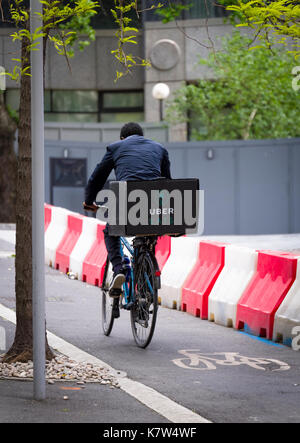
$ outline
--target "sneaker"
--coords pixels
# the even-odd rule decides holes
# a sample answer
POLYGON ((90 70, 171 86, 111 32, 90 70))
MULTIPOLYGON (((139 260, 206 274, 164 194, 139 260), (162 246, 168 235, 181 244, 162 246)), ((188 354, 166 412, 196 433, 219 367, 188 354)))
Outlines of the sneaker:
MULTIPOLYGON (((125 275, 120 270, 119 272, 114 274, 113 279, 109 288, 109 295, 113 297, 115 297, 117 292, 122 290, 122 286, 125 281, 125 275)), ((120 291, 118 295, 119 297, 120 293, 120 291)))

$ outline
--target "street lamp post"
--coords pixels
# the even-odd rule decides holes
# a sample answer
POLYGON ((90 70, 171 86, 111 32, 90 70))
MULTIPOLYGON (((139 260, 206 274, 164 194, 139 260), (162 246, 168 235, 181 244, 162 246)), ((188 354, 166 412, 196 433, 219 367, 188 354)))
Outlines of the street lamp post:
MULTIPOLYGON (((34 400, 42 400, 46 398, 45 365, 46 358, 45 353, 45 285, 44 262, 44 104, 43 65, 43 41, 41 37, 38 39, 39 45, 39 51, 31 51, 31 123, 32 145, 32 263, 33 285, 32 293, 33 305, 33 352, 34 374, 34 400)), ((30 0, 30 7, 31 33, 42 26, 42 18, 43 6, 40 0, 30 0)))
POLYGON ((152 91, 152 95, 155 99, 159 100, 159 109, 160 121, 163 121, 163 100, 167 99, 170 93, 170 90, 168 85, 164 83, 158 83, 153 87, 152 91))

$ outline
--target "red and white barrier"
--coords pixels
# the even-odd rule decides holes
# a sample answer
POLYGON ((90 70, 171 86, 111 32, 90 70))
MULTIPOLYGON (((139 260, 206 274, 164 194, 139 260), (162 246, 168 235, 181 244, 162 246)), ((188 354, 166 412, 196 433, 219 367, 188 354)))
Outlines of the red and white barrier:
POLYGON ((275 314, 278 308, 284 299, 292 285, 296 277, 297 259, 291 255, 272 252, 259 252, 258 257, 257 270, 243 294, 237 306, 236 329, 243 329, 251 334, 272 339, 275 314))
POLYGON ((182 289, 186 280, 193 268, 197 260, 199 247, 199 239, 195 238, 190 238, 183 237, 179 238, 171 238, 171 254, 162 271, 161 276, 161 289, 159 292, 159 296, 161 301, 161 305, 171 308, 181 309, 182 295, 182 289))
POLYGON ((51 223, 52 214, 52 210, 53 206, 48 204, 45 204, 45 214, 44 212, 45 220, 45 224, 44 229, 45 227, 45 232, 46 232, 48 228, 50 223, 51 223))
POLYGON ((68 217, 67 229, 61 241, 56 250, 55 264, 55 268, 65 273, 69 273, 70 263, 70 256, 81 235, 83 226, 83 216, 76 214, 69 214, 68 217))
POLYGON ((159 237, 157 243, 156 247, 155 252, 156 257, 160 271, 162 271, 171 253, 171 237, 167 236, 162 236, 164 237, 159 237))
POLYGON ((45 235, 45 263, 50 266, 54 266, 56 256, 56 252, 57 248, 61 241, 64 236, 67 229, 69 211, 63 208, 56 207, 52 207, 51 212, 51 220, 47 228, 45 235))
POLYGON ((90 217, 84 217, 83 222, 82 228, 82 232, 70 255, 69 272, 75 275, 78 280, 82 280, 83 270, 83 266, 84 260, 87 255, 91 249, 97 237, 97 227, 104 224, 94 218, 90 217))
POLYGON ((199 253, 198 259, 193 269, 184 284, 182 292, 182 311, 187 312, 202 319, 208 319, 208 300, 210 293, 224 266, 225 245, 220 243, 204 242, 200 242, 199 253))
POLYGON ((257 264, 257 252, 251 249, 234 245, 227 245, 225 251, 225 265, 210 294, 209 299, 208 317, 210 321, 214 321, 219 324, 226 326, 234 326, 236 322, 236 312, 238 302, 256 270, 257 264))
POLYGON ((103 230, 105 226, 99 223, 97 226, 96 236, 90 250, 84 258, 83 256, 82 276, 82 280, 92 285, 100 286, 103 278, 104 271, 107 255, 106 247, 104 241, 104 237, 103 230))
POLYGON ((298 327, 297 333, 299 334, 300 330, 300 259, 298 256, 297 263, 297 273, 296 278, 294 282, 276 313, 275 318, 273 336, 273 340, 282 342, 290 347, 295 334, 295 328, 298 327))

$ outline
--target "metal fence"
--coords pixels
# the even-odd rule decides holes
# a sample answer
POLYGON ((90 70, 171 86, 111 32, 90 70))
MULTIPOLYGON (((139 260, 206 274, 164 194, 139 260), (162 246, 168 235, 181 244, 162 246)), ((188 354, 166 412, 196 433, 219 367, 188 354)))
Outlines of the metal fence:
MULTIPOLYGON (((196 177, 200 179, 200 188, 204 190, 205 200, 205 235, 264 234, 275 234, 300 232, 300 138, 268 140, 191 142, 183 143, 164 143, 170 154, 172 178, 196 177)), ((84 187, 89 176, 106 151, 107 144, 64 141, 46 141, 45 158, 46 199, 48 203, 61 206, 82 213, 81 205, 84 198, 84 187)), ((113 173, 110 178, 114 178, 113 173)))

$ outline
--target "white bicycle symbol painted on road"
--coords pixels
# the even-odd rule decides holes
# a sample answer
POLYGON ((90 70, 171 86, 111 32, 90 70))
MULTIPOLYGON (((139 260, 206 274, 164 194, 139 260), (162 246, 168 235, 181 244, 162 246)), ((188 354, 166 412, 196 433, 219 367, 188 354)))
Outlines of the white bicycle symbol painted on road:
POLYGON ((290 367, 287 363, 274 359, 241 356, 238 352, 225 352, 206 354, 202 354, 199 350, 193 349, 191 350, 183 350, 177 351, 185 357, 172 360, 174 364, 184 369, 201 370, 217 370, 217 365, 224 366, 236 366, 245 365, 255 369, 264 371, 269 369, 273 372, 278 371, 285 371, 290 369, 290 367))

